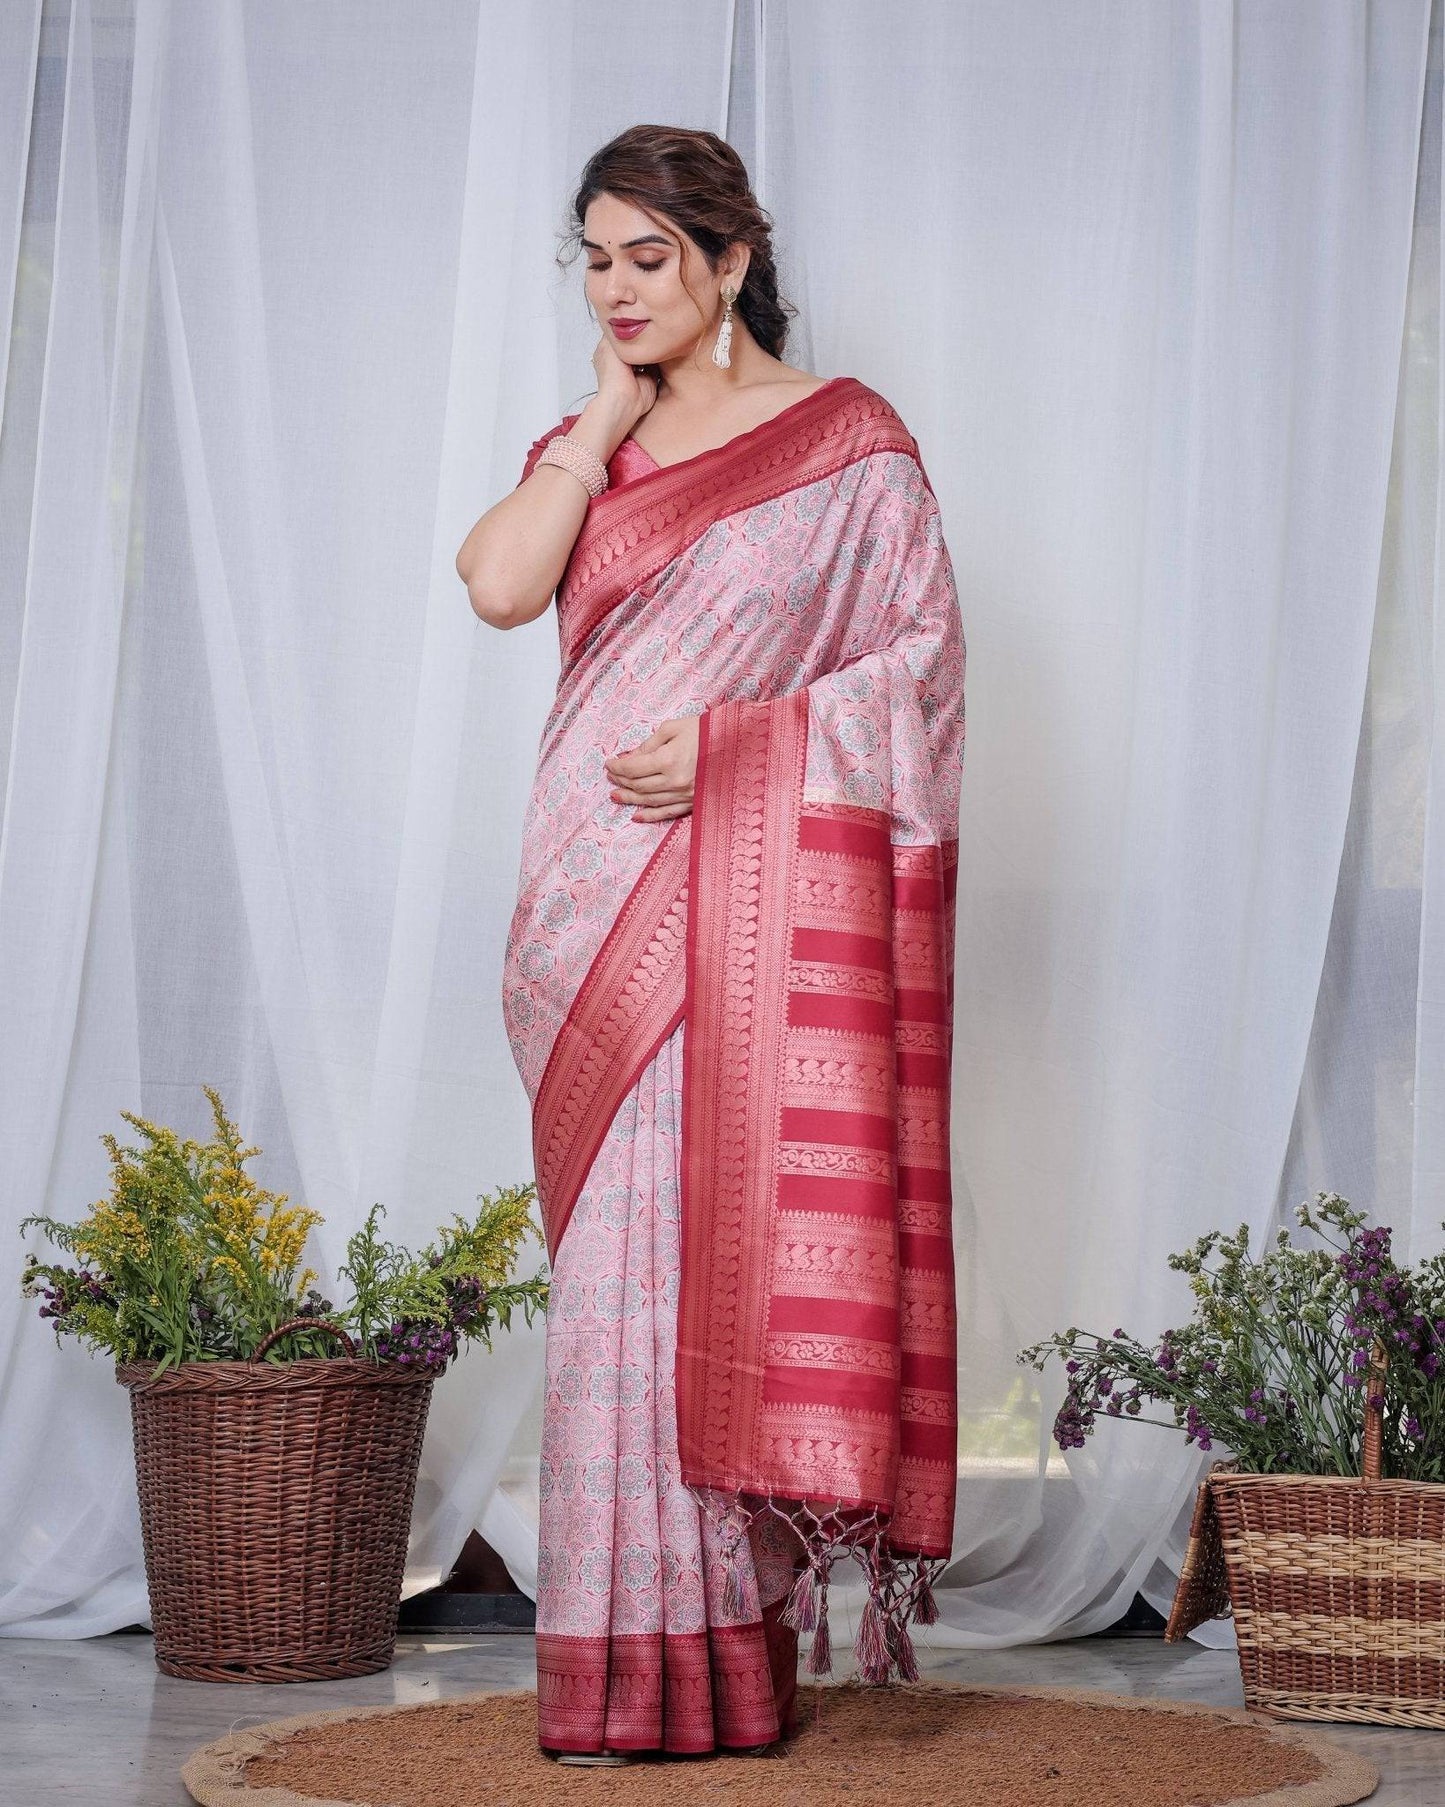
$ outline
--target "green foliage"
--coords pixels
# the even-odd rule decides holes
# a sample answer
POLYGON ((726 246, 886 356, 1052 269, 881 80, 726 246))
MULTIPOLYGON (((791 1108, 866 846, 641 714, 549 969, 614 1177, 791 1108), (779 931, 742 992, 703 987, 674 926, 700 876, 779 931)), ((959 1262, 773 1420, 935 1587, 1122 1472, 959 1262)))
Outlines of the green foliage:
MULTIPOLYGON (((249 1359, 266 1336, 291 1319, 328 1317, 354 1332, 368 1356, 419 1363, 418 1345, 407 1345, 414 1326, 427 1325, 423 1366, 439 1370, 467 1337, 489 1342, 493 1326, 509 1327, 513 1306, 522 1305, 528 1321, 546 1304, 546 1280, 508 1281, 524 1238, 537 1233, 529 1215, 534 1186, 503 1188, 470 1220, 458 1215, 418 1257, 380 1239, 377 1204, 350 1243, 342 1275, 353 1282, 354 1302, 339 1314, 309 1283, 316 1271, 300 1264, 319 1214, 262 1188, 245 1165, 260 1149, 245 1146, 214 1088, 206 1086, 215 1128, 209 1141, 191 1141, 128 1111, 120 1114, 140 1132, 139 1148, 102 1135, 111 1163, 111 1189, 78 1224, 32 1214, 19 1229, 37 1228, 73 1265, 28 1253, 21 1286, 56 1330, 120 1361, 156 1360, 163 1369, 182 1362, 249 1359)), ((277 1341, 266 1360, 338 1354, 340 1343, 319 1330, 297 1328, 277 1341)))
POLYGON ((1339 1194, 1321 1192, 1295 1210, 1298 1224, 1318 1240, 1300 1247, 1283 1228, 1258 1260, 1250 1254, 1248 1228, 1210 1232, 1169 1259, 1170 1268, 1187 1274, 1195 1302, 1192 1322, 1164 1332, 1154 1348, 1116 1329, 1110 1338, 1072 1328, 1021 1350, 1016 1358, 1042 1371, 1051 1355, 1062 1356, 1069 1383, 1053 1429, 1063 1449, 1082 1447, 1100 1412, 1167 1426, 1168 1420, 1142 1417, 1144 1400, 1160 1403, 1203 1451, 1221 1443, 1247 1472, 1359 1474, 1367 1396, 1382 1408, 1384 1473, 1396 1479, 1445 1480, 1445 1255, 1402 1269, 1391 1257, 1389 1227, 1375 1228, 1339 1194), (1383 1369, 1371 1366, 1376 1348, 1386 1356, 1383 1369))
POLYGON ((381 1205, 373 1205, 360 1229, 351 1236, 339 1275, 349 1282, 354 1299, 340 1319, 370 1355, 407 1362, 418 1360, 417 1350, 452 1353, 445 1340, 478 1339, 490 1347, 493 1328, 510 1328, 513 1310, 520 1306, 528 1323, 547 1305, 547 1283, 540 1276, 520 1281, 508 1281, 524 1239, 538 1234, 529 1215, 536 1188, 531 1183, 481 1195, 481 1210, 470 1220, 458 1214, 440 1229, 437 1240, 413 1255, 382 1238, 378 1227, 381 1205), (409 1339, 424 1326, 435 1326, 439 1333, 409 1346, 409 1339))

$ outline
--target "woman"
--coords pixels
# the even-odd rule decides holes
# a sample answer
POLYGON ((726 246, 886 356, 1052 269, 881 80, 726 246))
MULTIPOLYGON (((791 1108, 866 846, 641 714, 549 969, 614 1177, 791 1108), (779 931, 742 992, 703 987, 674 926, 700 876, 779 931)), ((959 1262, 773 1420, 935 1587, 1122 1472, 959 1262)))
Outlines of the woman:
POLYGON ((457 559, 477 615, 503 628, 537 617, 556 591, 563 664, 530 801, 503 988, 508 1033, 533 1106, 537 1182, 552 1269, 542 1450, 537 1615, 539 1744, 583 1761, 643 1750, 764 1749, 791 1731, 798 1629, 813 1631, 810 1669, 828 1673, 827 1570, 845 1552, 870 1583, 855 1648, 865 1679, 917 1675, 906 1625, 934 1617, 929 1576, 950 1554, 956 1468, 955 1329, 948 1153, 954 875, 963 726, 964 646, 950 561, 916 443, 885 399, 850 376, 821 381, 781 362, 786 333, 766 221, 735 152, 714 134, 640 125, 593 156, 574 202, 590 302, 603 323, 595 396, 534 442, 516 489, 477 524, 457 559))

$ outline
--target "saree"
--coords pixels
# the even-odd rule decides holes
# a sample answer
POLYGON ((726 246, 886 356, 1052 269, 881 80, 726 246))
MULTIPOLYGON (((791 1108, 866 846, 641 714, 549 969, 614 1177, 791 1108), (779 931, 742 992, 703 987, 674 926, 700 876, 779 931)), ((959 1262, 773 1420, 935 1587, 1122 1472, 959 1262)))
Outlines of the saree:
MULTIPOLYGON (((629 437, 613 456, 610 488, 592 500, 556 593, 561 668, 525 816, 519 885, 503 972, 503 1018, 530 1104, 537 1189, 551 1270, 541 1456, 537 1628, 539 1744, 556 1750, 751 1747, 789 1730, 799 1631, 812 1633, 809 1671, 830 1674, 829 1575, 841 1557, 857 1562, 868 1584, 853 1650, 864 1681, 917 1677, 909 1627, 937 1617, 930 1583, 951 1552, 956 1482, 956 1333, 949 1143, 957 819, 964 740, 964 641, 951 562, 918 446, 889 402, 855 378, 838 376, 721 447, 660 467, 629 437), (649 823, 612 799, 604 761, 689 713, 700 721, 691 814, 649 823)), ((519 482, 576 415, 567 415, 530 447, 519 482)))

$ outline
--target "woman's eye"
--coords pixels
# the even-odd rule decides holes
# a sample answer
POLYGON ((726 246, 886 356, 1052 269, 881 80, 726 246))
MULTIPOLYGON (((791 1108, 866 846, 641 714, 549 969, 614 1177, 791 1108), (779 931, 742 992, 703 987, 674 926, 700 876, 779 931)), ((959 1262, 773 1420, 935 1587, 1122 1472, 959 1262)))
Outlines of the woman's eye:
MULTIPOLYGON (((636 268, 647 273, 652 273, 662 268, 666 260, 664 259, 652 264, 638 264, 636 268)), ((588 266, 589 273, 605 273, 610 266, 599 264, 588 266)))

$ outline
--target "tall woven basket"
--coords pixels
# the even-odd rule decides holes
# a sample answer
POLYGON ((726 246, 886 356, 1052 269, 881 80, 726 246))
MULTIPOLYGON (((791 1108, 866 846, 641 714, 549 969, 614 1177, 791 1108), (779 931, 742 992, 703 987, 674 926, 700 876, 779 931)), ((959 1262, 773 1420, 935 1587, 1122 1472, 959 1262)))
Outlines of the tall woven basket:
POLYGON ((1243 1472, 1217 1462, 1197 1490, 1189 1542, 1165 1636, 1175 1642, 1204 1620, 1233 1614, 1246 1705, 1277 1718, 1445 1728, 1445 1484, 1381 1479, 1381 1410, 1367 1401, 1383 1393, 1385 1350, 1377 1340, 1370 1368, 1360 1477, 1243 1472))
POLYGON ((158 1375, 155 1362, 116 1365, 117 1379, 130 1393, 143 1542, 157 1665, 166 1674, 207 1681, 277 1682, 351 1677, 384 1669, 392 1661, 413 1498, 433 1376, 359 1357, 346 1333, 311 1318, 280 1325, 249 1361, 187 1362, 158 1375), (279 1337, 302 1326, 328 1330, 345 1344, 346 1356, 305 1358, 274 1366, 260 1359, 279 1337))

